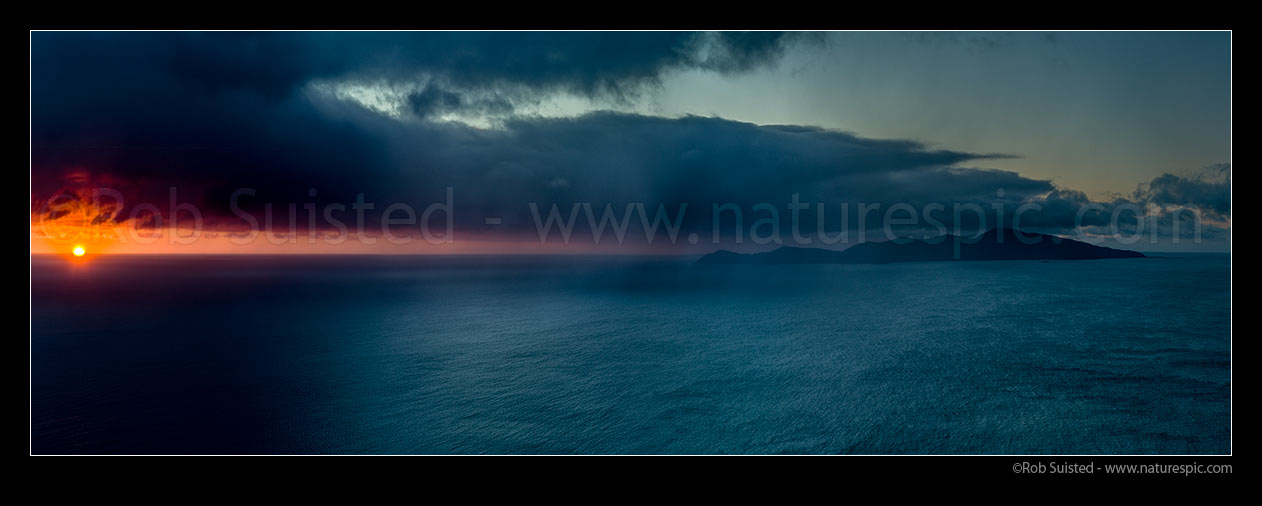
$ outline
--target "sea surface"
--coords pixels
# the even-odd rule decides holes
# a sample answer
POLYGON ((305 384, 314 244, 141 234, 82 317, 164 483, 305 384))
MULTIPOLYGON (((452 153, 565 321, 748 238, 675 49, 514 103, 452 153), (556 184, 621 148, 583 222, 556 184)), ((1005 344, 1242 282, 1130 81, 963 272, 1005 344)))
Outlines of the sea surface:
POLYGON ((99 257, 83 262, 34 255, 31 267, 31 451, 35 453, 220 453, 805 454, 1217 454, 1231 452, 1230 258, 1226 255, 1182 255, 1147 259, 914 263, 882 265, 693 265, 687 257, 99 257))

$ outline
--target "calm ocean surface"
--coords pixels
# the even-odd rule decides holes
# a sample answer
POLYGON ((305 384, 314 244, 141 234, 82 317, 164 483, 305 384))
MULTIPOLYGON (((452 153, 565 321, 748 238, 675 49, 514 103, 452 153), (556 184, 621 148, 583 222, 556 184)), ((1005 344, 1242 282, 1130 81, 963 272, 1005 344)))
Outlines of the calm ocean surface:
POLYGON ((958 262, 881 265, 704 265, 663 258, 204 257, 96 258, 81 266, 42 255, 32 258, 31 389, 33 453, 1225 453, 1230 451, 1230 276, 1228 255, 1183 255, 1177 258, 1075 261, 958 262))

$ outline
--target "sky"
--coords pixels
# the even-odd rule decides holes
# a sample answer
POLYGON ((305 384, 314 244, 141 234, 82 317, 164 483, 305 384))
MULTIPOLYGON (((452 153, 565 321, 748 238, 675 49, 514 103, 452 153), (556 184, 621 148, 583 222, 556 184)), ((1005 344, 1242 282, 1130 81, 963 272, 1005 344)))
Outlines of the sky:
POLYGON ((31 37, 31 252, 68 252, 70 245, 91 241, 93 252, 501 253, 530 252, 698 253, 721 248, 761 250, 816 237, 812 245, 842 248, 892 220, 884 214, 901 203, 920 219, 896 224, 898 235, 933 235, 936 228, 976 231, 1026 208, 1021 228, 1107 241, 1141 234, 1130 249, 1226 251, 1230 240, 1231 40, 1228 32, 751 32, 32 32, 31 37), (819 234, 845 230, 845 242, 823 245, 819 234), (879 205, 874 221, 860 221, 859 204, 879 205), (727 203, 740 211, 741 223, 717 211, 727 203), (929 221, 924 210, 936 204, 946 211, 929 221), (960 205, 980 207, 982 214, 951 212, 960 205), (359 219, 352 207, 372 203, 359 219))

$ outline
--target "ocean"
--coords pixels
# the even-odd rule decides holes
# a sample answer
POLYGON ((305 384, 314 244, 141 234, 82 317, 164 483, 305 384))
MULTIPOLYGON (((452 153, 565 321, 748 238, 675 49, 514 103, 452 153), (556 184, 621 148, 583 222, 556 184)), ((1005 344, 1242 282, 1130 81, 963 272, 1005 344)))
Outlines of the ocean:
POLYGON ((42 454, 290 453, 691 454, 1218 454, 1231 452, 1230 256, 1182 254, 1144 259, 911 263, 882 265, 693 265, 688 257, 104 256, 77 263, 58 257, 31 257, 31 452, 42 454))

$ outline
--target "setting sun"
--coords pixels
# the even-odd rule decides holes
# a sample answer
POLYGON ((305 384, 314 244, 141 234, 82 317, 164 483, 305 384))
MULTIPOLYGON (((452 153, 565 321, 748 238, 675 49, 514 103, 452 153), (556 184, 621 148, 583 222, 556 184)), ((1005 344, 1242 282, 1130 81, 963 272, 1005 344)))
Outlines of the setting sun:
POLYGON ((73 254, 77 257, 79 257, 84 256, 85 252, 85 250, 83 246, 75 246, 73 250, 73 254))

